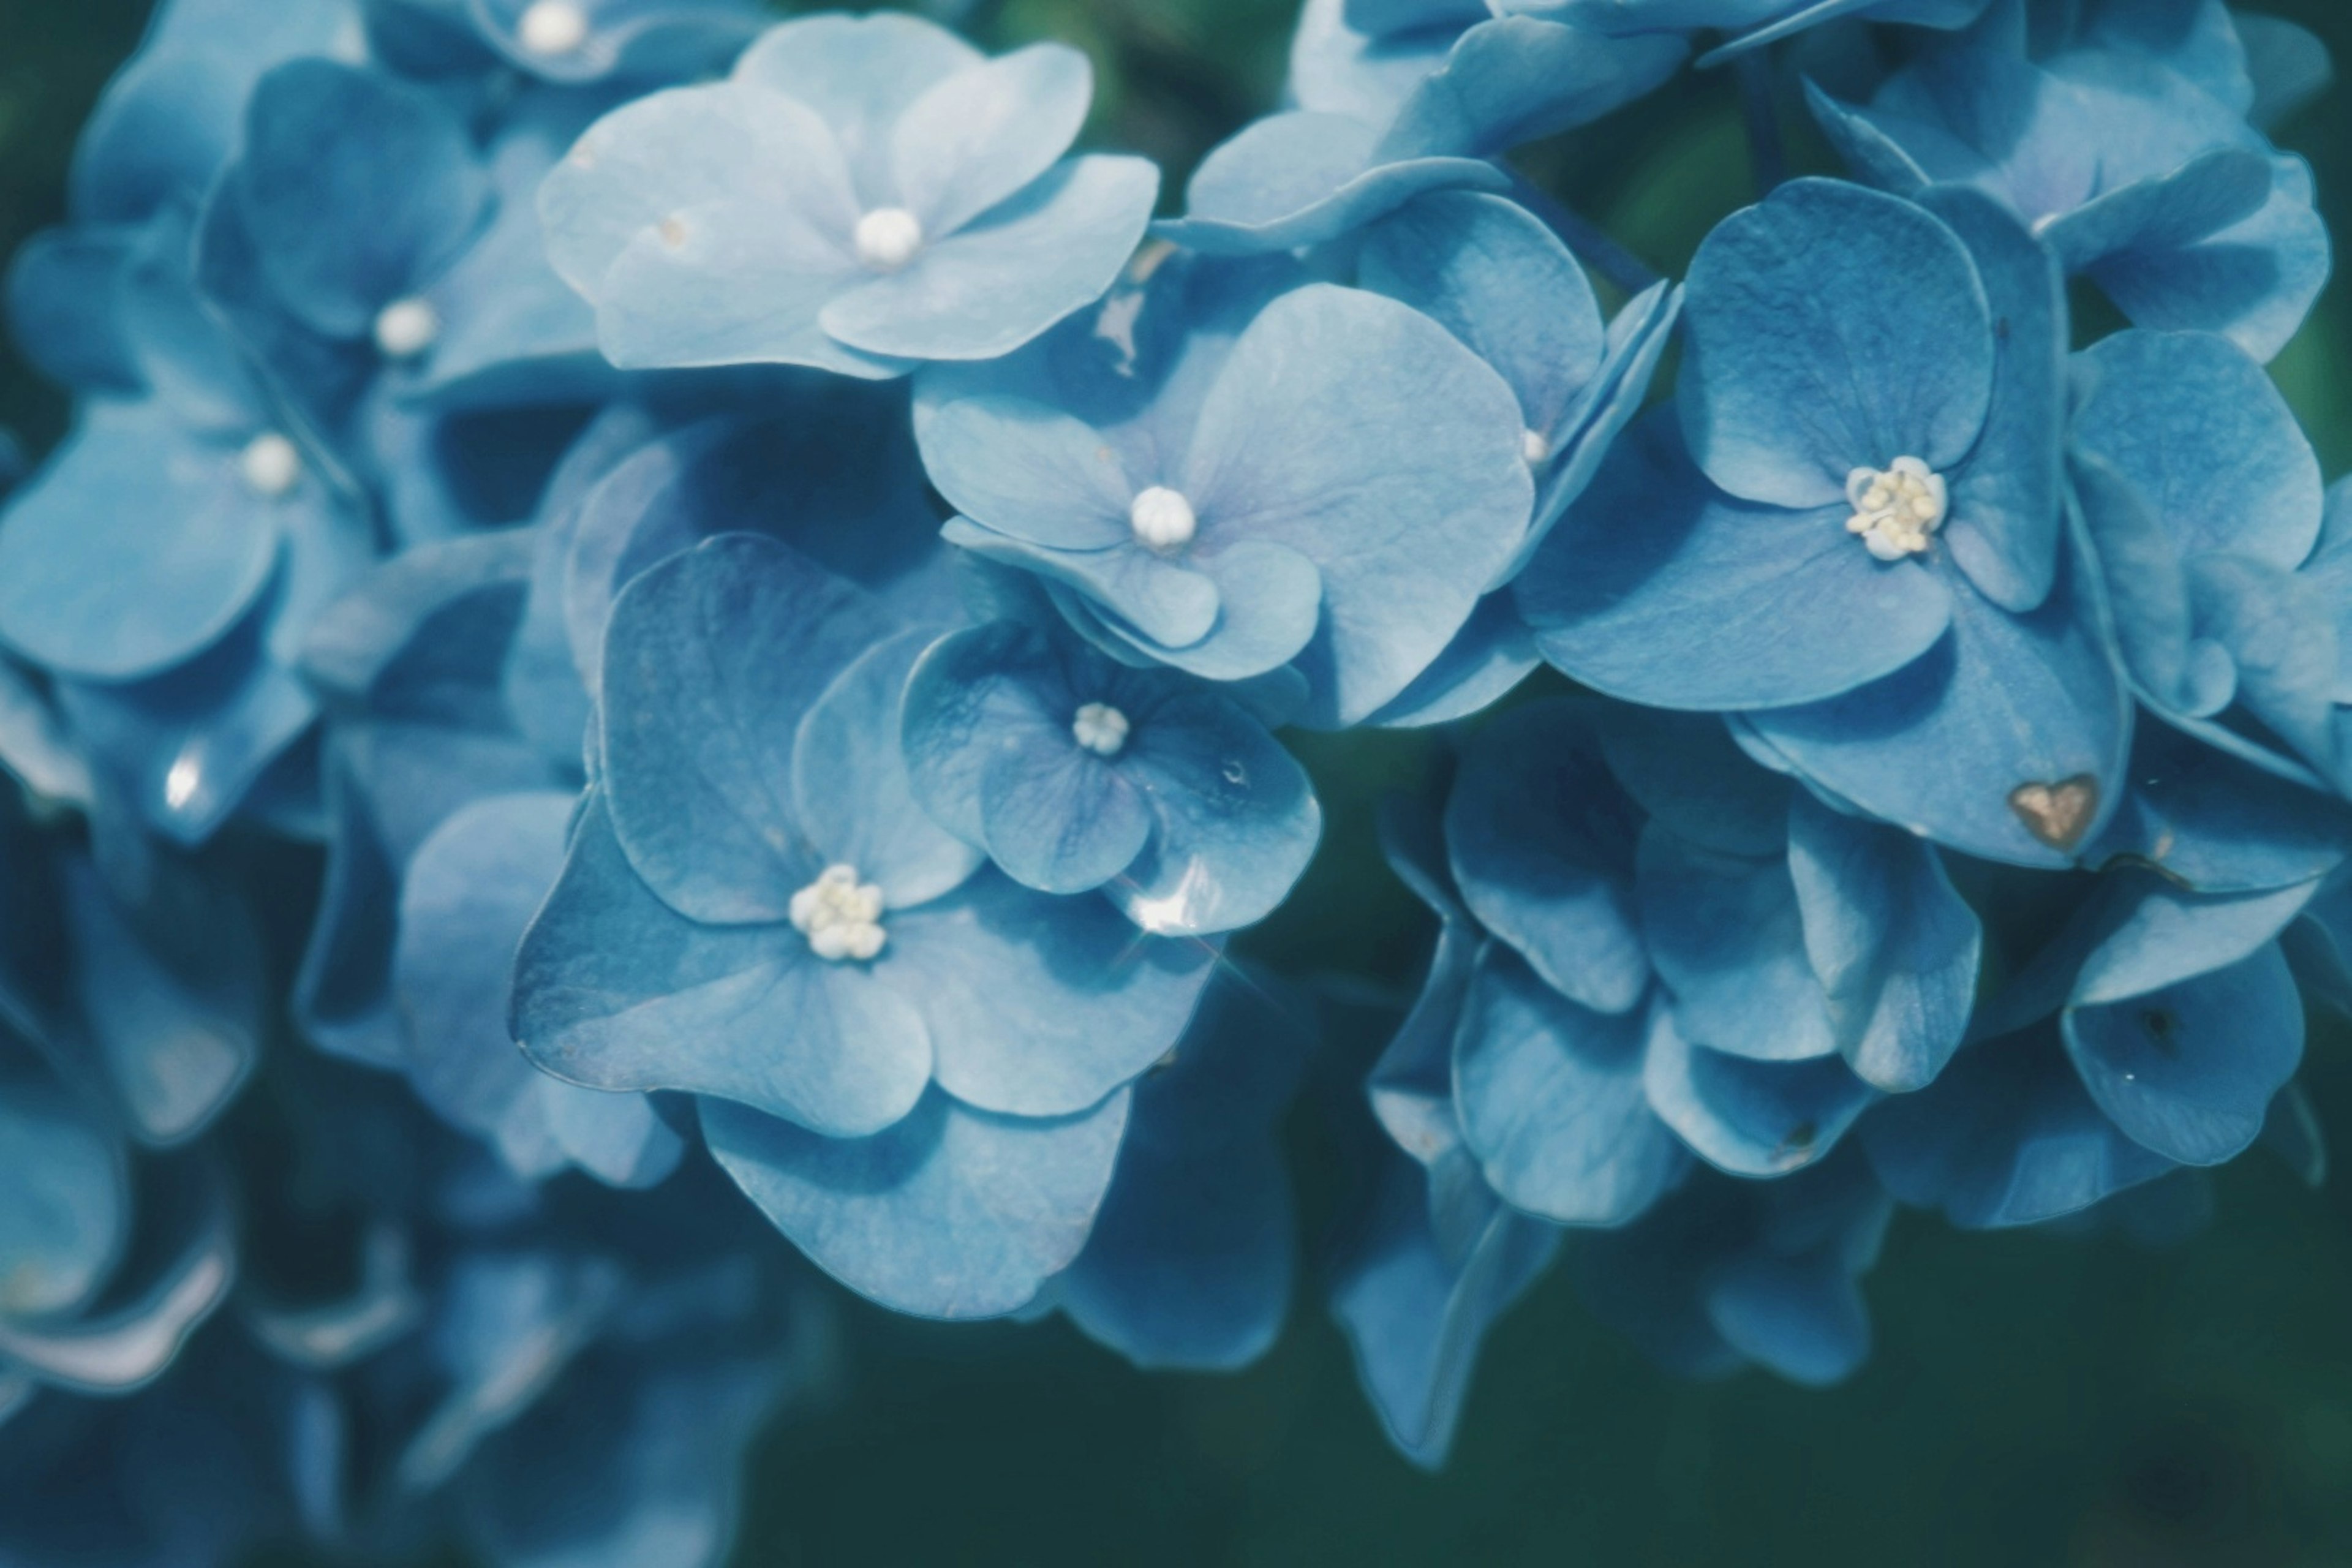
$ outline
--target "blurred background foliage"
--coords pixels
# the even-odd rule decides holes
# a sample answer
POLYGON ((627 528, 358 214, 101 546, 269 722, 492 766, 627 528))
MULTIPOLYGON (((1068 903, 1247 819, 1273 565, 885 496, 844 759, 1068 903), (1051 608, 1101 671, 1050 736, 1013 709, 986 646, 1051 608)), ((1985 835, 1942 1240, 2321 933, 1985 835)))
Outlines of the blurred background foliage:
MULTIPOLYGON (((1275 1353, 1240 1377, 1144 1377, 1058 1323, 942 1328, 845 1302, 851 1374, 840 1403, 780 1426, 755 1452, 741 1565, 922 1564, 1281 1565, 1420 1563, 1655 1565, 2068 1565, 2073 1568, 2352 1568, 2352 1181, 2308 1189, 2261 1150, 2220 1174, 2213 1223, 2188 1244, 2152 1251, 2116 1236, 1958 1235, 1928 1216, 1901 1216, 1869 1289, 1881 1340, 1870 1367, 1842 1389, 1808 1393, 1756 1373, 1706 1385, 1668 1378, 1588 1315, 1557 1272, 1493 1336, 1451 1467, 1424 1477, 1386 1447, 1311 1282, 1275 1353)), ((1370 826, 1373 802, 1432 765, 1426 738, 1367 736, 1302 742, 1330 814, 1325 852, 1295 900, 1247 948, 1345 1000, 1323 1058, 1324 1104, 1302 1107, 1293 1142, 1309 1226, 1335 1212, 1333 1121, 1423 954, 1424 919, 1380 866, 1370 826)), ((992 45, 1058 37, 1093 56, 1100 86, 1091 140, 1151 153, 1168 171, 1171 205, 1201 153, 1276 100, 1292 0, 931 0, 934 14, 963 13, 992 45)), ((1715 220, 1753 195, 1733 83, 1719 73, 1690 76, 1604 123, 1530 151, 1528 172, 1660 270, 1677 272, 1715 220)), ((148 0, 0 0, 0 252, 58 216, 71 142, 100 84, 138 39, 148 0)), ((2352 288, 2340 275, 2273 369, 2334 477, 2352 466, 2352 288)), ((2282 128, 2283 142, 2313 162, 2328 216, 2352 215, 2352 90, 2339 86, 2282 128)), ((38 453, 63 431, 65 403, 0 345, 0 421, 38 453)), ((2352 1127, 2352 1039, 2320 1020, 2305 1074, 2324 1120, 2342 1139, 2352 1127)), ((2344 0, 2263 0, 2315 30, 2352 63, 2352 5, 2344 0)), ((1822 166, 1795 114, 1785 115, 1799 167, 1822 166)))

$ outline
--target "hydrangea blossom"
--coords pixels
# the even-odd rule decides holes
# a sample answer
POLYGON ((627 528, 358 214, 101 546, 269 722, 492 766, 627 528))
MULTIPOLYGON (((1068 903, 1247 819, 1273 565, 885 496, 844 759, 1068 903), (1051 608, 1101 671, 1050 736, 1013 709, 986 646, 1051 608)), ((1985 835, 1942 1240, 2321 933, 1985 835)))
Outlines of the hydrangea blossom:
POLYGON ((614 112, 589 130, 542 189, 541 210, 556 269, 596 307, 604 349, 619 365, 640 367, 785 362, 870 377, 903 374, 914 361, 987 359, 1017 348, 1107 289, 1139 238, 1157 190, 1157 172, 1144 160, 1104 155, 1064 158, 1087 113, 1092 74, 1076 50, 1043 44, 990 61, 948 32, 909 16, 816 16, 774 27, 742 55, 725 83, 661 92, 614 112))
POLYGON ((267 1542, 386 1562, 453 1548, 504 1568, 716 1563, 730 1546, 741 1456, 761 1419, 825 1372, 803 1259, 888 1308, 939 1319, 1060 1317, 1140 1368, 1238 1369, 1283 1331, 1301 1241, 1282 1128, 1303 1085, 1334 1118, 1305 1190, 1345 1194, 1330 1300, 1381 1425, 1415 1462, 1443 1461, 1491 1325, 1556 1259, 1593 1310, 1675 1371, 1837 1382, 1870 1352, 1865 1279, 1899 1205, 1958 1224, 2176 1236, 2222 1213, 2209 1170, 2264 1142, 2308 1179, 2325 1159, 2302 1068, 2306 1000, 2352 1012, 2352 509, 2263 369, 2310 312, 2330 262, 2308 170, 2270 138, 2329 69, 2308 33, 2200 0, 1307 0, 1281 107, 1214 148, 1154 235, 1154 166, 1076 146, 1095 104, 1087 58, 1056 43, 997 56, 907 14, 770 20, 751 0, 167 0, 77 151, 63 226, 11 264, 18 346, 76 397, 72 435, 0 512, 0 1557, 30 1564, 235 1562, 267 1542), (1664 279, 1512 161, 1642 99, 1690 58, 1737 61, 1759 192, 1664 279), (1338 906, 1370 893, 1345 803, 1423 764, 1431 789, 1388 819, 1392 868, 1437 918, 1427 976, 1392 1017, 1338 906), (1774 95, 1800 90, 1853 178, 1781 179, 1774 95), (2093 283, 2136 324, 2104 336, 2067 279, 2093 283), (1545 661, 1586 690, 1510 696, 1545 661), (1299 984, 1302 948, 1359 973, 1299 984), (281 1003, 305 1041, 265 1047, 281 1003))

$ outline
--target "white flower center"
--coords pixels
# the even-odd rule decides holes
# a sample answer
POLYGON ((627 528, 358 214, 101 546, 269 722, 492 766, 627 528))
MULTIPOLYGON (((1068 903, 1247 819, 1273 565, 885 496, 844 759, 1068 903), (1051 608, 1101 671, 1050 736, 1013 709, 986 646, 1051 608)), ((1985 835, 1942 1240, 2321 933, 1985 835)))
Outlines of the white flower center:
POLYGON ((1949 504, 1946 481, 1916 457, 1898 457, 1885 471, 1864 467, 1851 470, 1845 490, 1854 510, 1846 526, 1860 538, 1874 559, 1890 562, 1927 550, 1930 537, 1944 522, 1949 504))
POLYGON ((894 272, 908 264, 923 244, 924 235, 919 218, 904 208, 887 207, 871 210, 859 218, 852 239, 858 260, 867 268, 884 272, 894 272))
POLYGON ((373 334, 378 349, 387 360, 403 361, 412 359, 428 351, 436 340, 442 326, 437 312, 430 302, 415 296, 397 300, 385 306, 373 322, 373 334))
POLYGON ((1523 431, 1521 447, 1523 458, 1529 467, 1538 467, 1548 461, 1551 454, 1548 440, 1540 432, 1530 428, 1523 431))
POLYGON ((826 868, 815 881, 793 894, 788 910, 792 924, 807 937, 811 950, 819 957, 832 962, 872 960, 881 952, 887 936, 880 920, 884 907, 883 891, 876 885, 860 883, 856 868, 837 863, 826 868))
POLYGON ((1077 708, 1072 727, 1076 742, 1085 750, 1105 758, 1115 756, 1121 751, 1129 734, 1130 722, 1120 710, 1106 703, 1090 701, 1077 708))
POLYGON ((518 37, 523 49, 534 55, 550 58, 569 55, 579 49, 587 40, 591 25, 585 12, 573 0, 537 0, 522 13, 518 25, 518 37))
POLYGON ((291 492, 302 478, 303 463, 299 450, 285 435, 272 430, 257 436, 244 448, 239 458, 240 471, 245 483, 255 495, 267 500, 278 500, 291 492))
POLYGON ((1192 542, 1198 522, 1191 503, 1181 492, 1155 485, 1136 495, 1131 506, 1130 518, 1134 538, 1146 547, 1163 553, 1177 551, 1192 542))

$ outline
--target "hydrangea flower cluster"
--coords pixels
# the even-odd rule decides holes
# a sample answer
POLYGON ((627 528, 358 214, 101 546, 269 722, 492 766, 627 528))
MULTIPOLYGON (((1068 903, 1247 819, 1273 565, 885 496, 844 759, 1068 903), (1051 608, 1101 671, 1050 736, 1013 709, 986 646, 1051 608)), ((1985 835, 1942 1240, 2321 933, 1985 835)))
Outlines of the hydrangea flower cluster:
POLYGON ((2352 510, 2263 369, 2308 312, 2330 262, 2307 169, 2264 133, 2327 75, 2315 39, 2210 0, 1307 0, 1284 110, 1240 131, 1175 195, 1147 159, 1083 149, 1092 73, 1059 44, 998 54, 910 14, 771 18, 728 0, 168 0, 77 154, 69 218, 16 258, 7 294, 17 342, 77 398, 74 431, 0 514, 0 833, 10 865, 1 980, 0 1557, 29 1563, 215 1562, 290 1534, 369 1557, 451 1540, 499 1564, 706 1564, 728 1549, 741 1451, 769 1412, 830 1382, 818 1272, 894 1310, 950 1321, 1054 1313, 1144 1367, 1238 1368, 1286 1321, 1301 1244, 1276 1132, 1318 1059, 1365 1135, 1328 1296, 1381 1422, 1410 1458, 1444 1459, 1488 1326, 1558 1258, 1594 1307, 1676 1368, 1836 1381, 1869 1353, 1862 1282, 1898 1205, 1979 1228, 2158 1212, 2259 1140, 2312 1169, 2318 1131, 2297 1084, 2306 998, 2352 1009, 2352 510), (1508 155, 1719 61, 1812 113, 1844 171, 1765 183, 1666 280, 1529 182, 1508 155), (1324 810, 1285 732, 1420 731, 1429 787, 1388 803, 1390 865, 1435 918, 1427 978, 1351 1057, 1347 1008, 1255 944, 1318 858, 1324 810), (205 1473, 137 1458, 205 1426, 205 1473))

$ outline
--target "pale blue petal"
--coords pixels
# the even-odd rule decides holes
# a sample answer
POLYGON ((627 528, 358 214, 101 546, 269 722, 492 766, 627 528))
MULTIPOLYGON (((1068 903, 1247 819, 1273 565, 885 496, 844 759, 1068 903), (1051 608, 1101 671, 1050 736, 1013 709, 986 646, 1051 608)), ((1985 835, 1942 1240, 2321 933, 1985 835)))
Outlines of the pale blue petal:
POLYGON ((417 850, 400 891, 395 984, 409 1034, 408 1068, 421 1097, 452 1123, 491 1142, 520 1176, 536 1180, 574 1163, 608 1184, 650 1185, 675 1168, 683 1145, 642 1096, 584 1089, 536 1070, 508 1032, 516 949, 528 924, 561 873, 576 800, 570 793, 547 791, 489 795, 450 816, 417 850))
POLYGON ((769 539, 721 534, 646 572, 615 601, 606 641, 600 748, 614 833, 653 889, 686 915, 709 921, 782 921, 793 894, 814 879, 817 866, 790 803, 793 743, 797 726, 831 679, 887 630, 881 610, 861 591, 769 539))
POLYGON ((702 1102, 703 1132, 719 1161, 780 1231, 821 1268, 852 1289, 896 1310, 934 1319, 1000 1317, 1021 1307, 1079 1254, 1111 1181, 1114 1161, 1129 1113, 1129 1096, 1118 1093, 1082 1115, 1049 1121, 1004 1117, 971 1110, 935 1089, 900 1123, 877 1136, 856 1140, 826 1139, 722 1100, 702 1102))
POLYGON ((982 65, 985 57, 955 35, 919 17, 888 11, 859 16, 828 13, 795 19, 767 30, 736 62, 732 79, 795 99, 816 112, 835 133, 863 203, 868 207, 890 205, 899 197, 893 182, 891 129, 928 90, 954 76, 982 65))
POLYGON ((1129 512, 1139 487, 1128 475, 1118 456, 1092 427, 1054 407, 1024 398, 992 395, 957 395, 951 383, 929 373, 919 380, 915 427, 926 472, 952 507, 992 531, 1043 546, 1069 550, 1098 550, 1130 542, 1129 512))
POLYGON ((1330 729, 1356 722, 1398 694, 1445 648, 1524 534, 1533 488, 1520 450, 1516 400, 1499 377, 1429 319, 1380 295, 1311 285, 1269 304, 1240 339, 1202 408, 1182 488, 1200 515, 1203 554, 1236 536, 1288 546, 1313 562, 1321 574, 1323 623, 1299 666, 1316 689, 1306 722, 1330 729))
POLYGON ((1145 159, 1096 154, 1067 160, 969 225, 924 246, 910 264, 895 273, 861 282, 824 304, 818 318, 831 337, 866 355, 938 360, 985 360, 1009 353, 1104 294, 1116 281, 1145 232, 1158 192, 1159 170, 1145 159))
POLYGON ((790 925, 709 926, 680 915, 641 883, 611 831, 601 802, 592 795, 561 879, 523 939, 516 967, 512 1033, 533 1063, 568 1082, 603 1090, 679 1089, 735 1099, 767 1114, 795 1117, 825 1137, 861 1135, 893 1124, 914 1105, 929 1076, 932 1050, 922 1016, 889 976, 887 959, 873 965, 826 963, 790 925))
POLYGON ((1219 959, 1216 946, 1202 940, 1156 937, 1140 932, 1107 901, 1091 894, 1063 898, 1032 891, 985 869, 951 895, 917 910, 886 917, 890 936, 884 968, 890 984, 917 1005, 928 1020, 939 1084, 971 1107, 1018 1116, 1062 1116, 1096 1105, 1150 1066, 1177 1043, 1219 959))
POLYGON ((938 82, 907 107, 891 130, 890 153, 898 204, 916 216, 926 236, 945 237, 1045 174, 1070 146, 1085 120, 1092 93, 1092 70, 1084 54, 1060 44, 1038 44, 972 67, 938 82))
POLYGON ((1775 1177, 1809 1165, 1832 1150, 1877 1095, 1842 1060, 1829 1056, 1802 1061, 1760 1061, 1691 1045, 1676 1026, 1673 1009, 1661 1007, 1653 1024, 1642 1070, 1647 1104, 1698 1155, 1728 1173, 1751 1178, 1775 1177))
POLYGON ((98 1294, 128 1239, 131 1201, 122 1151, 89 1112, 52 1084, 12 1073, 0 1101, 0 1167, 16 1199, 0 1210, 0 1319, 32 1319, 72 1310, 98 1294))

